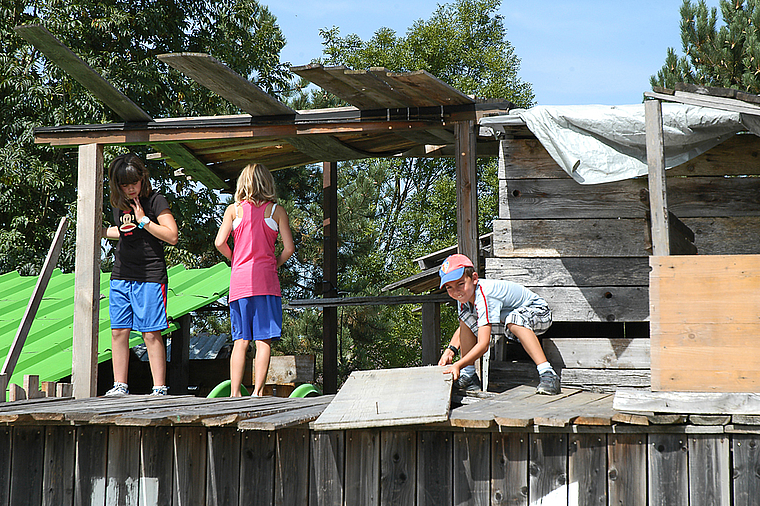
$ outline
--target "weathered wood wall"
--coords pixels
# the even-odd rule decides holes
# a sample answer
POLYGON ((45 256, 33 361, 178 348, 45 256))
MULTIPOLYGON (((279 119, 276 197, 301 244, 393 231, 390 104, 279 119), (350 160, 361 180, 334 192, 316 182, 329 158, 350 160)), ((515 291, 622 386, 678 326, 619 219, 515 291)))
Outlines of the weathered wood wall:
MULTIPOLYGON (((530 288, 545 298, 553 310, 555 322, 594 322, 613 330, 612 322, 621 324, 606 336, 588 326, 580 326, 577 333, 567 326, 550 329, 544 342, 552 362, 563 368, 563 385, 605 385, 648 386, 648 344, 636 342, 649 336, 640 326, 649 320, 649 264, 647 179, 642 178, 598 185, 580 185, 566 174, 534 138, 501 141, 499 164, 499 219, 493 221, 493 257, 486 260, 486 277, 514 280, 530 288), (610 360, 607 365, 588 366, 592 356, 598 356, 597 349, 610 360), (636 361, 620 360, 620 352, 629 357, 635 348, 636 361)), ((699 255, 760 254, 760 177, 753 177, 760 174, 760 139, 753 135, 738 135, 700 156, 667 172, 669 209, 694 232, 699 255)))
POLYGON ((314 432, 306 429, 240 431, 237 427, 162 427, 19 425, 0 428, 0 504, 109 505, 125 504, 196 505, 407 505, 500 504, 607 505, 688 504, 692 506, 753 504, 760 486, 755 470, 760 465, 759 434, 723 433, 723 428, 705 427, 690 433, 659 426, 657 431, 617 433, 609 428, 598 432, 501 432, 423 427, 314 432))

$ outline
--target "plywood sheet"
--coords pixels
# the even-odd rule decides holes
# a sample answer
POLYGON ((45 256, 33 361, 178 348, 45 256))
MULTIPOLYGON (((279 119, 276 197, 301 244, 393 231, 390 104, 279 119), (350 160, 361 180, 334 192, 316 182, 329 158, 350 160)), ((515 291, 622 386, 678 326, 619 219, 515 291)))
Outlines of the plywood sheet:
POLYGON ((651 257, 650 288, 652 391, 713 392, 757 392, 760 387, 760 337, 760 255, 709 255, 705 256, 671 256, 651 257))
POLYGON ((451 375, 442 373, 445 367, 437 366, 407 368, 367 371, 355 371, 344 384, 331 403, 313 424, 313 430, 349 429, 431 423, 447 421, 449 412, 452 381, 451 375))

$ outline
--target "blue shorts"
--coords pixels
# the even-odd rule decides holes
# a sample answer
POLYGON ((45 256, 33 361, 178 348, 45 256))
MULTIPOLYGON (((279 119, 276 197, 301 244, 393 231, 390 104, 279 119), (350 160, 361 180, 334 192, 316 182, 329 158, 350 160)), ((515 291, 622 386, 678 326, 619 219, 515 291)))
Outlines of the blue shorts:
POLYGON ((257 295, 236 300, 229 303, 230 309, 232 340, 254 340, 277 339, 281 338, 282 318, 282 306, 281 297, 270 295, 257 295))
POLYGON ((110 280, 109 311, 112 329, 130 329, 140 332, 162 331, 168 328, 166 285, 161 283, 118 280, 110 280))

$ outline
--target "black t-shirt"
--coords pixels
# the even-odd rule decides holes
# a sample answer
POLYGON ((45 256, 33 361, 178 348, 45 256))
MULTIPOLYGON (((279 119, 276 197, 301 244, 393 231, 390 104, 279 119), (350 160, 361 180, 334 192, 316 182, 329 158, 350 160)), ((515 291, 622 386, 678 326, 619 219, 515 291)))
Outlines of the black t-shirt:
MULTIPOLYGON (((118 228, 120 237, 115 248, 115 259, 114 266, 111 276, 111 280, 122 280, 146 282, 168 283, 168 279, 162 241, 155 237, 145 230, 138 228, 138 224, 133 211, 126 213, 117 208, 113 210, 113 217, 118 228)), ((140 202, 145 213, 153 222, 158 223, 157 217, 163 210, 170 208, 165 197, 155 192, 151 192, 147 197, 141 197, 140 202)))

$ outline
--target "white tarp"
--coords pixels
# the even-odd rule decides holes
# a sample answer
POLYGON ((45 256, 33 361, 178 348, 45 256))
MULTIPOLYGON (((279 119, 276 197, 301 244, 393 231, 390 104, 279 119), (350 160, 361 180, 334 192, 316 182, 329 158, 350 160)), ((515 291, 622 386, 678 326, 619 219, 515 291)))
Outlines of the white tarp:
MULTIPOLYGON (((480 120, 480 126, 496 133, 504 132, 504 126, 525 123, 557 163, 580 184, 594 184, 622 180, 648 174, 646 151, 645 117, 644 104, 616 106, 593 105, 571 106, 537 106, 530 109, 515 109, 506 115, 487 117, 480 120)), ((759 118, 715 109, 664 102, 662 106, 666 169, 678 166, 719 144, 740 131, 760 132, 759 118)))

